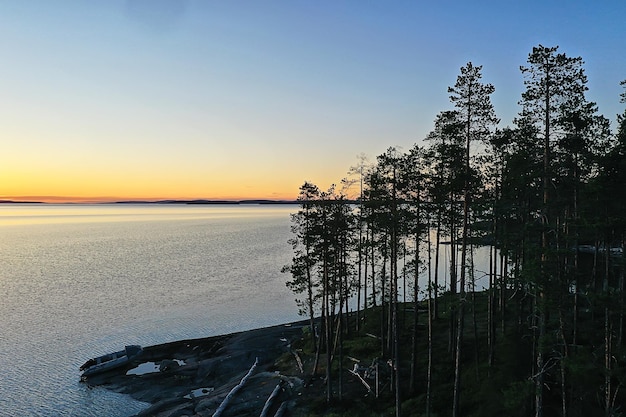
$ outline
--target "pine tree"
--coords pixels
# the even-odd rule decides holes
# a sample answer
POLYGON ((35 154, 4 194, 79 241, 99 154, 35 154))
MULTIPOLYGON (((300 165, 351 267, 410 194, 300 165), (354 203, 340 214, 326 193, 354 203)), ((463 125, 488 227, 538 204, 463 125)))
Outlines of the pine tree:
MULTIPOLYGON (((318 352, 319 345, 316 337, 315 322, 315 307, 319 299, 317 292, 320 284, 315 278, 312 271, 317 261, 314 246, 319 229, 317 204, 320 194, 318 187, 306 181, 300 188, 298 199, 300 203, 300 208, 298 212, 291 215, 291 230, 295 237, 290 240, 294 251, 294 256, 291 264, 283 267, 282 272, 291 272, 292 280, 287 281, 286 285, 296 294, 306 294, 306 300, 297 300, 301 315, 308 315, 311 335, 315 349, 318 352)), ((317 361, 312 370, 313 376, 317 370, 317 361)))
POLYGON ((549 350, 547 339, 547 319, 550 307, 549 302, 555 295, 556 288, 560 287, 558 264, 556 256, 558 225, 558 217, 553 190, 557 174, 554 162, 554 151, 557 142, 564 138, 564 123, 568 115, 567 109, 574 103, 585 103, 584 95, 587 79, 584 73, 582 57, 571 58, 562 53, 557 53, 558 47, 545 47, 541 45, 533 48, 528 58, 529 67, 520 67, 522 73, 525 77, 524 84, 526 89, 522 94, 522 99, 520 103, 523 107, 520 119, 526 119, 519 123, 537 126, 543 137, 542 201, 541 210, 541 249, 540 274, 537 278, 536 311, 538 319, 537 327, 538 331, 535 382, 535 416, 539 417, 543 416, 543 402, 544 380, 546 369, 546 356, 549 350))
POLYGON ((459 407, 461 370, 460 366, 462 350, 466 289, 467 255, 467 249, 469 245, 469 225, 471 198, 471 190, 474 184, 470 163, 471 143, 477 140, 485 142, 490 134, 492 129, 498 122, 490 98, 495 89, 492 84, 482 84, 482 66, 474 66, 470 61, 461 71, 454 86, 448 88, 451 102, 455 104, 459 123, 463 125, 463 134, 465 141, 463 165, 463 210, 459 292, 459 299, 455 362, 455 375, 453 409, 453 417, 460 415, 459 407))

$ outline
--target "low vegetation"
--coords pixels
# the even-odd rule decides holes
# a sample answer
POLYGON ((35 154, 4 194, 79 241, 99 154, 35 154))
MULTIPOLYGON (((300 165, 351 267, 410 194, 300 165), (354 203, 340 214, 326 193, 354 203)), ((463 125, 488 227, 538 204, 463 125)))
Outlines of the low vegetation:
MULTIPOLYGON (((331 373, 334 377, 331 401, 326 400, 325 354, 321 354, 318 370, 314 372, 316 351, 311 332, 307 331, 292 347, 302 360, 307 382, 291 414, 299 417, 328 416, 389 416, 395 414, 395 398, 390 363, 382 352, 389 349, 381 344, 381 339, 374 336, 380 331, 381 307, 369 309, 357 329, 356 314, 345 316, 343 347, 335 350, 331 373), (361 369, 359 373, 363 381, 354 375, 355 364, 361 369), (376 387, 375 364, 378 364, 379 381, 376 387), (368 375, 363 368, 369 368, 373 371, 368 375)), ((534 414, 535 400, 534 381, 527 371, 534 364, 533 343, 533 331, 528 327, 524 300, 509 291, 506 295, 512 308, 506 313, 503 330, 499 325, 496 331, 496 341, 491 364, 488 355, 486 322, 489 308, 489 292, 476 293, 469 310, 467 327, 472 328, 474 313, 476 318, 476 331, 470 331, 464 339, 464 354, 461 361, 463 394, 460 398, 460 407, 466 417, 526 416, 534 414)), ((446 292, 441 298, 443 310, 439 319, 433 321, 431 340, 428 333, 428 307, 425 301, 420 303, 418 330, 417 380, 412 391, 409 385, 411 362, 403 358, 399 363, 401 402, 401 417, 450 416, 454 382, 454 353, 451 349, 450 330, 450 308, 456 304, 456 297, 446 292), (430 401, 428 397, 428 344, 432 344, 430 401)), ((586 311, 579 320, 585 337, 599 342, 595 349, 578 345, 564 365, 568 379, 568 401, 577 401, 578 407, 569 414, 576 416, 605 416, 603 396, 604 367, 602 347, 604 328, 593 327, 593 314, 603 316, 603 311, 586 311)), ((549 394, 545 396, 543 405, 546 415, 559 415, 562 408, 560 364, 555 360, 547 370, 546 387, 549 394)), ((413 320, 413 305, 400 303, 400 314, 400 357, 411 358, 413 320)), ((287 354, 283 361, 277 361, 278 368, 297 375, 292 354, 287 354)), ((625 399, 619 390, 615 395, 616 409, 625 399)), ((620 384, 625 377, 623 369, 613 375, 620 384)), ((621 361, 626 352, 620 349, 621 361)))

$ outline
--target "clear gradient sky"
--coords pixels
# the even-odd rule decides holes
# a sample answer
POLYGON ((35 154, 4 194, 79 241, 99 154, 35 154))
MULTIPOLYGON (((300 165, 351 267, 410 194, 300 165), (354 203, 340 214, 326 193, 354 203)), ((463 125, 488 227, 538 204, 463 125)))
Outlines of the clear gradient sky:
POLYGON ((373 158, 392 145, 407 150, 430 132, 437 112, 452 108, 446 91, 468 60, 483 67, 483 79, 497 87, 492 99, 503 126, 511 124, 524 83, 518 67, 524 65, 533 45, 558 46, 569 56, 583 56, 589 81, 588 98, 598 103, 600 112, 613 121, 625 106, 619 103, 620 80, 626 79, 626 0, 578 1, 543 0, 443 1, 153 0, 0 0, 0 198, 49 200, 53 196, 77 200, 195 198, 294 198, 305 179, 325 188, 344 177, 361 152, 373 158))

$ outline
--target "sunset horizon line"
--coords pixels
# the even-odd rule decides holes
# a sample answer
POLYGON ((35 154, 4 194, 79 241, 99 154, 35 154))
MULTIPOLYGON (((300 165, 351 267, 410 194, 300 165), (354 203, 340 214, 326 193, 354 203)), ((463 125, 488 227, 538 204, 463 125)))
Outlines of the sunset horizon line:
POLYGON ((199 201, 214 202, 229 202, 236 203, 244 201, 295 201, 296 197, 281 196, 267 197, 194 197, 156 197, 152 198, 146 197, 122 197, 100 196, 87 196, 83 197, 69 196, 0 196, 0 203, 40 203, 55 204, 67 203, 82 204, 100 204, 125 202, 134 203, 132 202, 141 203, 178 202, 195 202, 199 201))

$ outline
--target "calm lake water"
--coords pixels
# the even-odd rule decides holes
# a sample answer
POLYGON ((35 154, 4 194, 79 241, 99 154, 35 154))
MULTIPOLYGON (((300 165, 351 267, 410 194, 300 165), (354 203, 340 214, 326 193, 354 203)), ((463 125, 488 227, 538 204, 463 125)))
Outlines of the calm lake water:
MULTIPOLYGON (((127 417, 148 406, 101 388, 92 389, 79 382, 79 366, 91 357, 119 350, 128 344, 153 345, 181 339, 205 337, 299 320, 293 294, 283 284, 290 277, 280 273, 280 268, 291 260, 292 250, 287 241, 291 238, 289 214, 297 210, 297 206, 118 205, 0 205, 0 413, 0 417, 26 416, 127 417)), ((444 248, 440 264, 440 283, 447 284, 449 248, 444 248)), ((487 265, 488 253, 483 247, 476 252, 476 265, 487 265)), ((479 272, 477 290, 486 287, 484 273, 479 272)), ((426 277, 421 277, 421 288, 426 289, 426 277)))
POLYGON ((126 344, 152 345, 180 339, 203 337, 281 323, 298 319, 294 298, 284 284, 287 278, 279 269, 291 259, 289 212, 296 210, 296 206, 82 205, 0 205, 0 416, 90 416, 125 417, 138 412, 147 405, 100 388, 91 389, 79 382, 78 368, 87 358, 121 349, 126 344))

